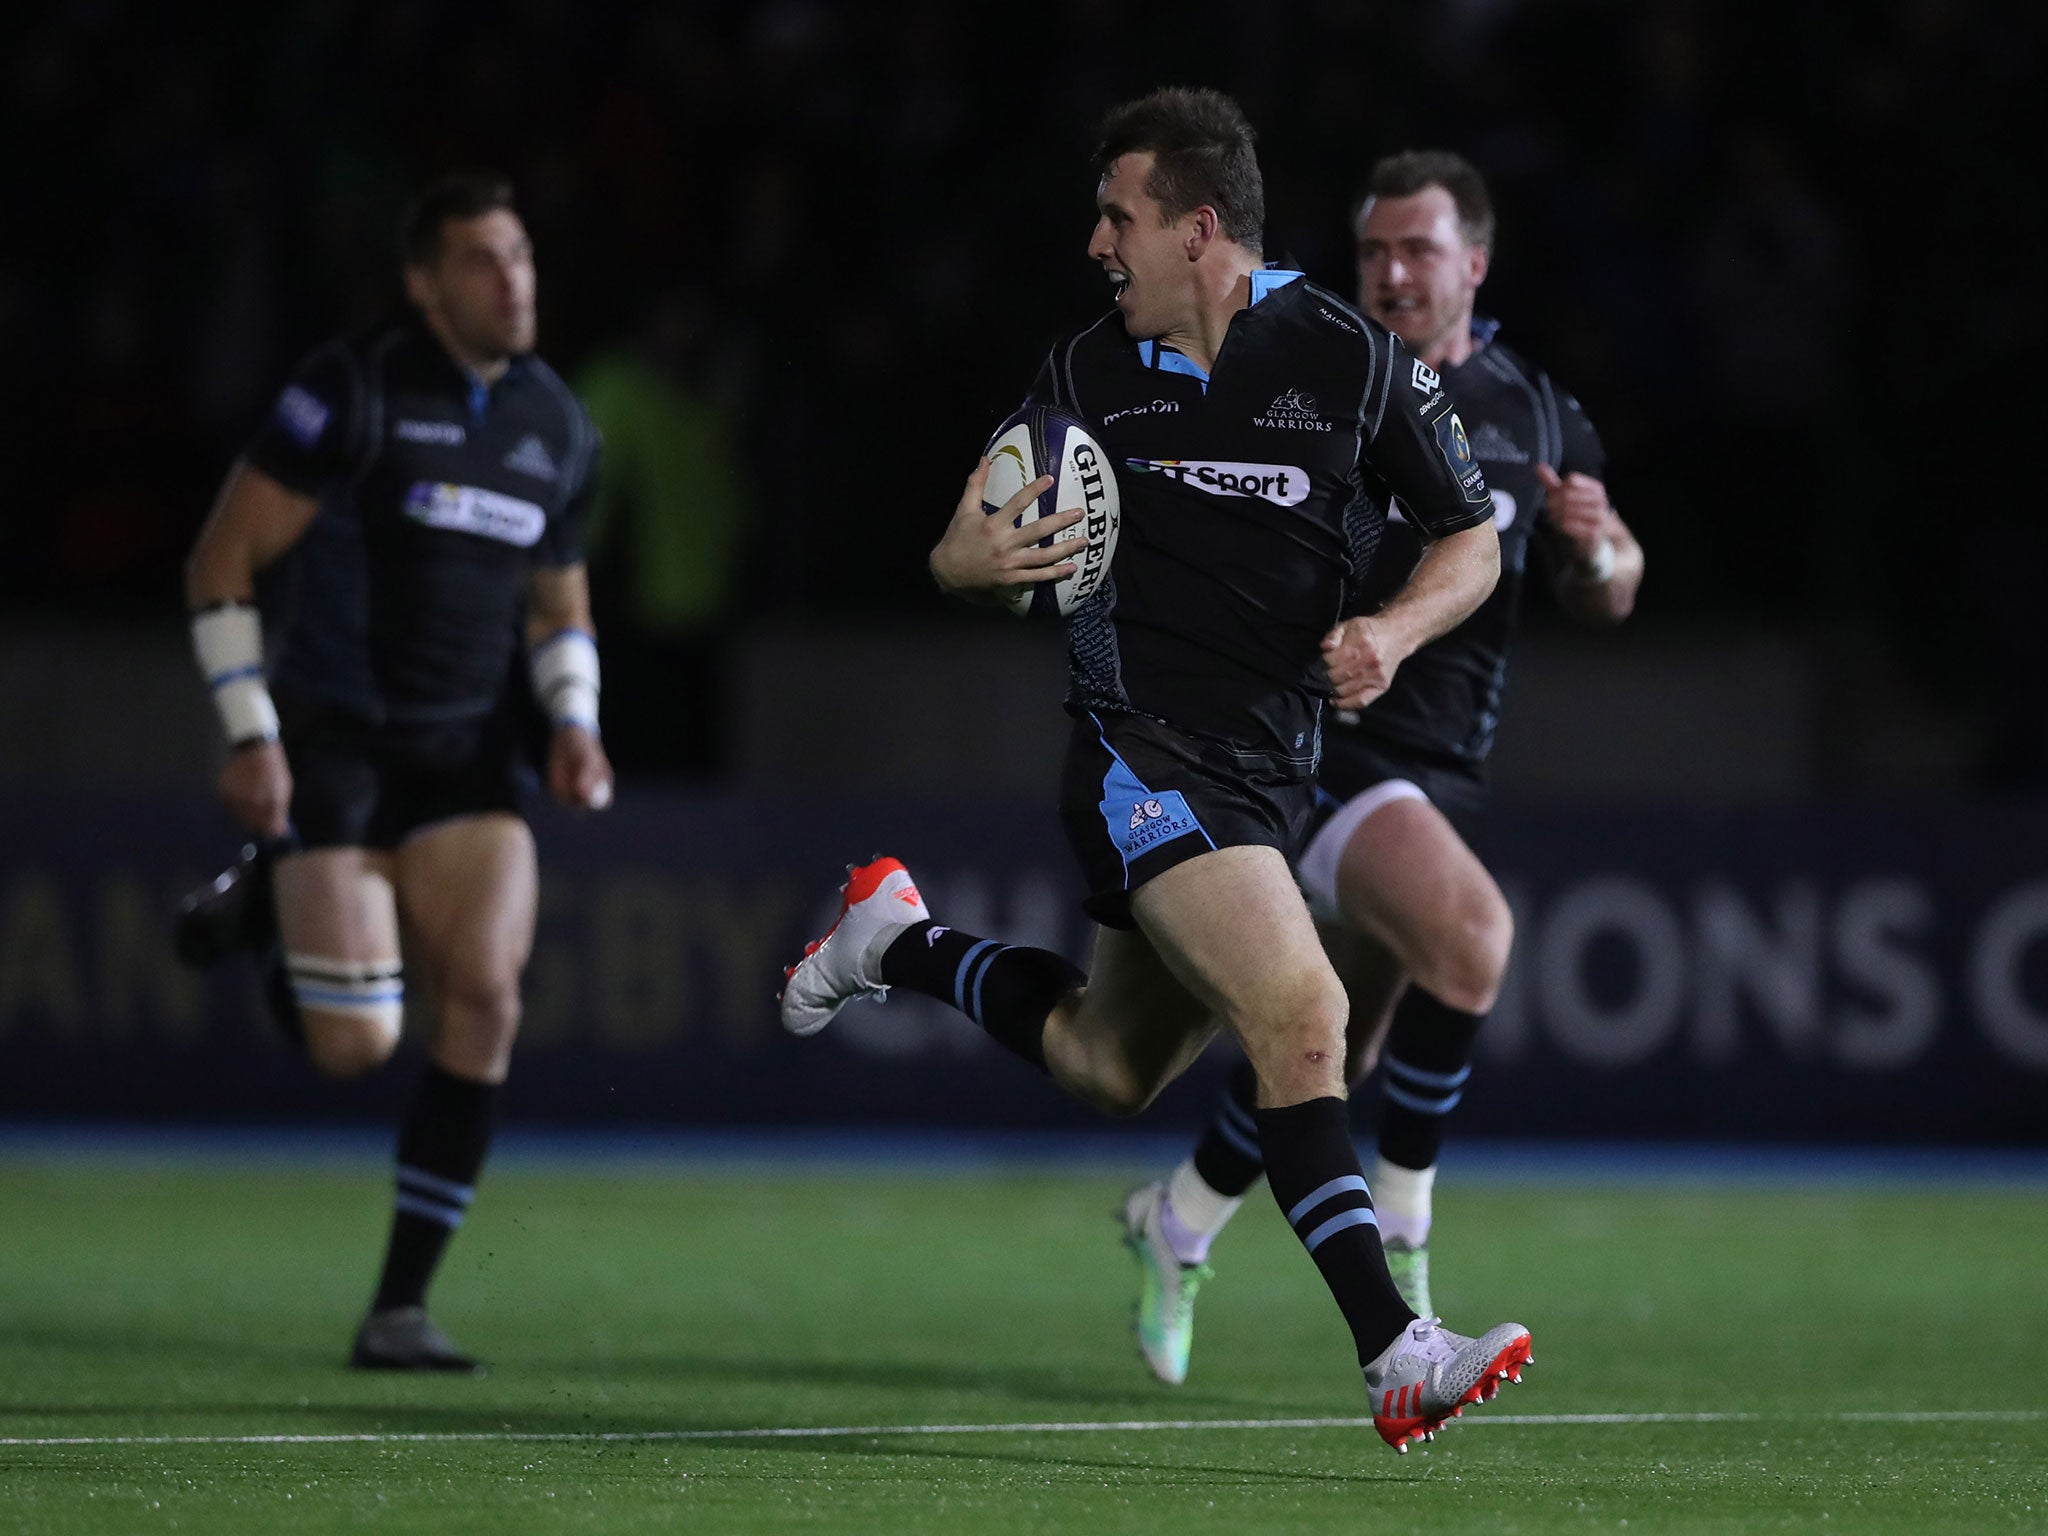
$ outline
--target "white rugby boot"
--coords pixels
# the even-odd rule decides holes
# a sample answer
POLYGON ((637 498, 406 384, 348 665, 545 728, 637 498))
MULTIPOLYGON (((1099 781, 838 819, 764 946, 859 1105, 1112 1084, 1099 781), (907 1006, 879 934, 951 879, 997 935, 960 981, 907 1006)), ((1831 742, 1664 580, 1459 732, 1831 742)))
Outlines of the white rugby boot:
POLYGON ((880 979, 880 960, 891 942, 910 924, 927 920, 930 915, 906 867, 894 857, 878 857, 865 865, 849 866, 839 916, 824 937, 807 945, 803 959, 785 970, 785 985, 779 997, 783 1027, 793 1035, 809 1036, 824 1028, 847 1002, 865 998, 881 999, 889 989, 880 979))
POLYGON ((1503 1380, 1518 1385, 1524 1367, 1532 1362, 1529 1331, 1517 1323, 1500 1324, 1475 1340, 1451 1333, 1435 1317, 1418 1317, 1363 1372, 1373 1411, 1374 1427, 1385 1442, 1404 1455, 1410 1444, 1429 1440, 1448 1419, 1461 1415, 1465 1406, 1492 1400, 1503 1380))
POLYGON ((1208 1264, 1184 1264, 1174 1251, 1161 1224, 1168 1186, 1163 1180, 1138 1186, 1129 1193, 1119 1214, 1125 1242, 1140 1266, 1140 1291, 1133 1322, 1141 1355, 1158 1380, 1168 1385, 1181 1385, 1186 1379, 1191 1353, 1194 1302, 1202 1284, 1214 1276, 1208 1264))

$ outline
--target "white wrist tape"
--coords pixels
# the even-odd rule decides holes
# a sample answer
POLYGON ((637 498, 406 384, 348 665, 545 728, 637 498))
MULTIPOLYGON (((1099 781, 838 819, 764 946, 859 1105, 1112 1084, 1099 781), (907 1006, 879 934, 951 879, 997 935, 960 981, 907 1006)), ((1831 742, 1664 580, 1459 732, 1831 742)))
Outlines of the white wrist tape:
POLYGON ((1572 571, 1573 580, 1583 585, 1600 585, 1609 581, 1615 572, 1617 560, 1617 549, 1611 538, 1603 535, 1590 555, 1575 564, 1572 571))
POLYGON ((598 654, 594 638, 582 629, 567 628, 555 633, 534 649, 531 656, 531 677, 534 693, 551 722, 558 726, 575 724, 596 734, 601 680, 598 654))
POLYGON ((208 682, 228 740, 234 746, 279 738, 279 718, 265 683, 261 618, 256 607, 230 601, 194 615, 191 622, 194 655, 208 682))

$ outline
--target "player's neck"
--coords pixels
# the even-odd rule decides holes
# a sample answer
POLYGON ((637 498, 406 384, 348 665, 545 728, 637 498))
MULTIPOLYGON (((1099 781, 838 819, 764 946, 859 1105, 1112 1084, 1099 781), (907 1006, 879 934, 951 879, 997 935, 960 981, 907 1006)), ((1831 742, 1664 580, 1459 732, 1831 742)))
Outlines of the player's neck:
POLYGON ((1239 249, 1226 261, 1220 261, 1212 273, 1196 272, 1195 311, 1183 325, 1173 328, 1160 340, 1191 359, 1206 372, 1212 371, 1232 319, 1251 303, 1251 273, 1261 265, 1257 257, 1239 249))
POLYGON ((1437 343, 1420 354, 1422 362, 1439 371, 1462 366, 1482 345, 1474 336, 1472 311, 1468 310, 1457 323, 1448 328, 1437 343))
POLYGON ((509 356, 486 356, 477 354, 466 348, 438 316, 424 312, 422 317, 430 331, 454 363, 466 374, 487 385, 493 385, 506 373, 511 360, 509 356))

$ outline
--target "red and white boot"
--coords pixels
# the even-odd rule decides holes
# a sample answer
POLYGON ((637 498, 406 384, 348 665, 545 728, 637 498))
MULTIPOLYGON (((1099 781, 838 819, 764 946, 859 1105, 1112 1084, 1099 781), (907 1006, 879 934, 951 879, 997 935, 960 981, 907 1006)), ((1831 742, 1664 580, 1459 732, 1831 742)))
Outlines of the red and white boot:
POLYGON ((779 997, 783 1027, 794 1035, 809 1036, 824 1028, 846 1003, 863 998, 880 999, 888 990, 880 978, 880 959, 891 942, 910 924, 929 919, 929 913, 906 867, 894 857, 879 857, 866 864, 849 868, 839 916, 823 938, 807 945, 803 959, 785 970, 785 986, 779 997))
POLYGON ((1405 1454, 1410 1444, 1434 1438, 1435 1431, 1469 1405, 1488 1401, 1498 1392, 1501 1382, 1520 1383, 1523 1368, 1531 1363, 1529 1330, 1516 1323, 1502 1323, 1475 1340, 1449 1332, 1434 1318, 1416 1318, 1364 1371, 1376 1431, 1398 1452, 1405 1454))

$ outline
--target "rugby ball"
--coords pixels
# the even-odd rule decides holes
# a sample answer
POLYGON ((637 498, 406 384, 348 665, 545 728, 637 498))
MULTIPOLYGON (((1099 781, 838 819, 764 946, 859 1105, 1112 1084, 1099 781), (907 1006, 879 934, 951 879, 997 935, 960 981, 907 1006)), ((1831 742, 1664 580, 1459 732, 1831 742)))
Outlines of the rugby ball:
MULTIPOLYGON (((1018 518, 1017 527, 1067 510, 1082 510, 1082 522, 1056 536, 1081 532, 1086 541, 1073 558, 1076 568, 1070 576, 1019 588, 1004 597, 1006 605, 1020 617, 1065 618, 1100 591, 1108 576, 1120 525, 1120 493, 1106 453, 1081 421, 1050 407, 1028 406, 1001 423, 984 452, 991 466, 983 492, 984 512, 996 514, 1028 483, 1048 474, 1056 481, 1018 518)), ((1050 534, 1040 545, 1053 542, 1050 534)))

